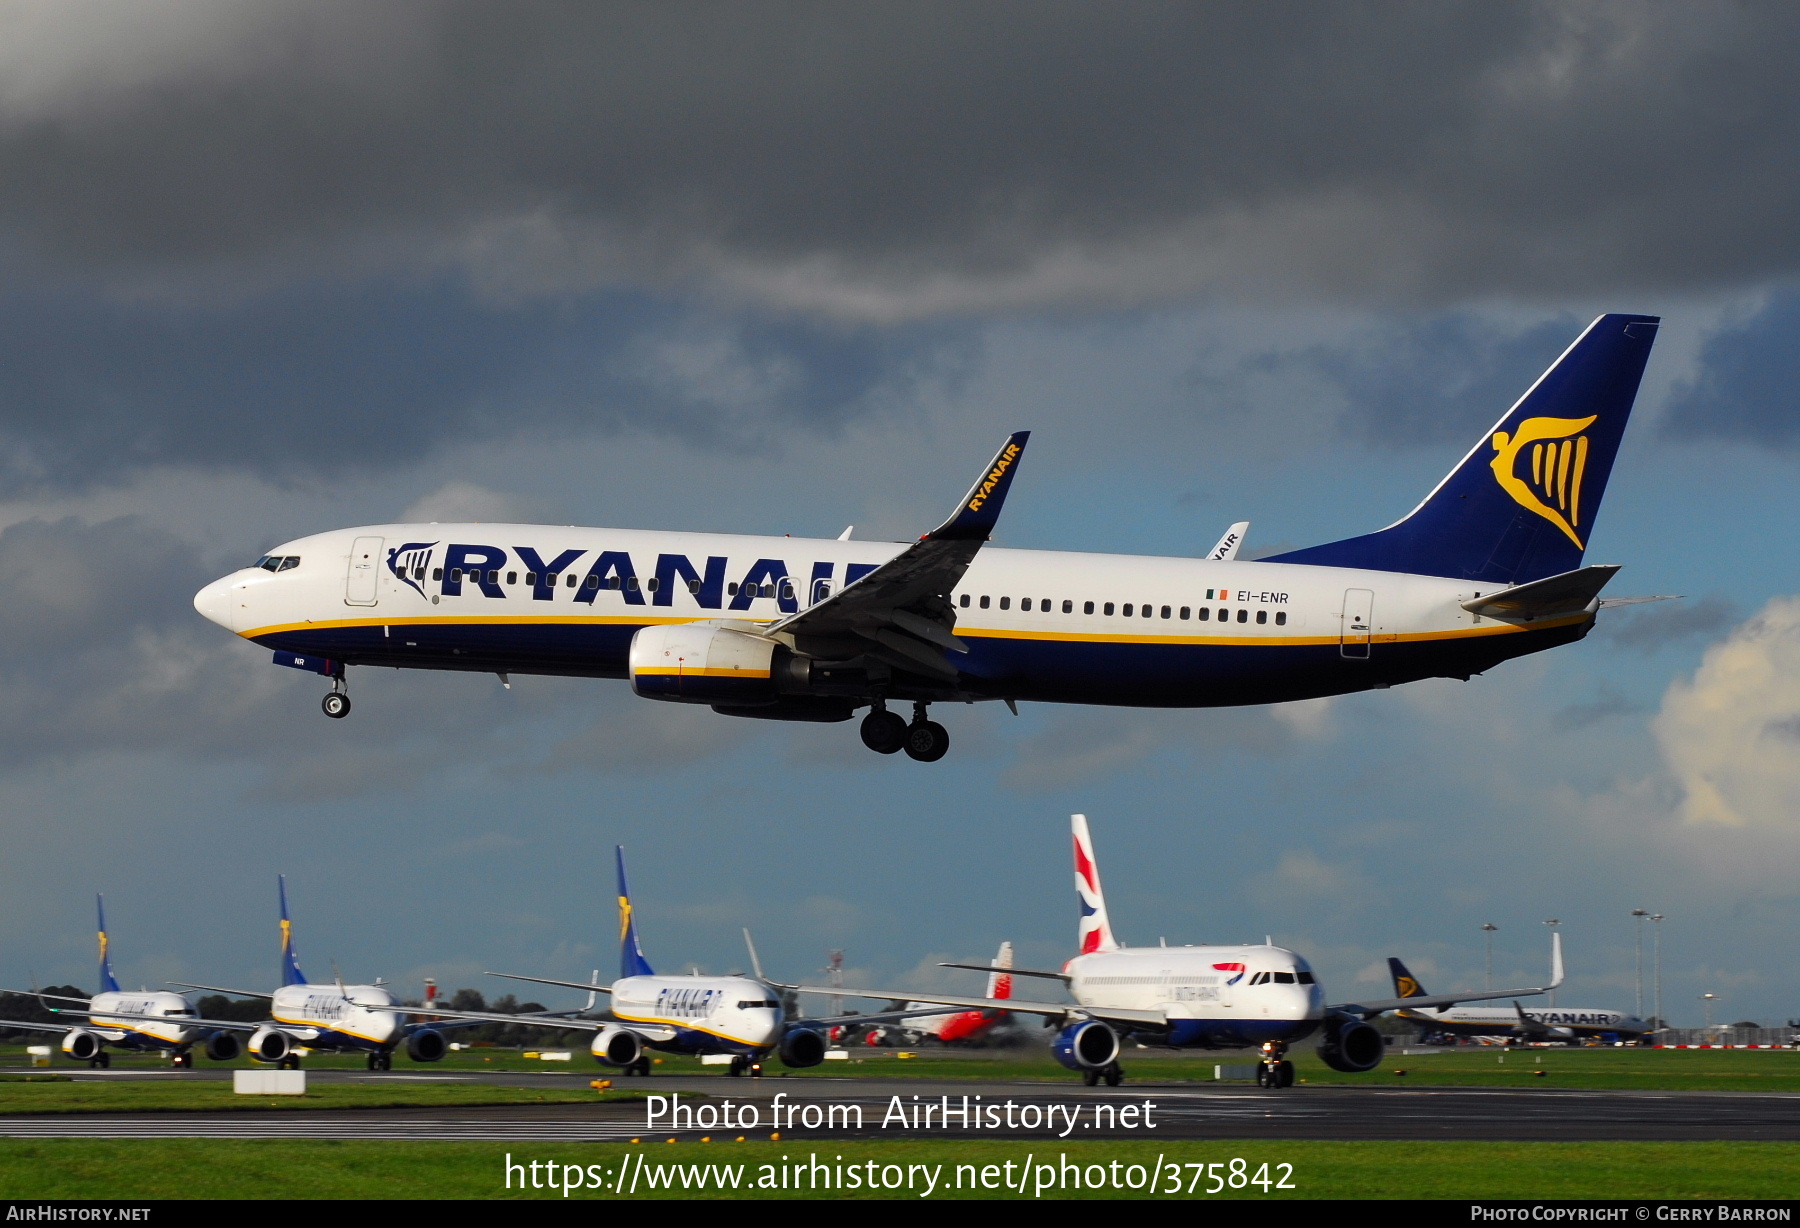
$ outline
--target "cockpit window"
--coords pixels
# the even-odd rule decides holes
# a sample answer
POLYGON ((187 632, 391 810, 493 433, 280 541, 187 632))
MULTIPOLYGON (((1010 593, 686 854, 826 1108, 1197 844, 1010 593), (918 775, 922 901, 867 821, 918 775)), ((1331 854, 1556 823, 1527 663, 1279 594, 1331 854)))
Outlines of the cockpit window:
POLYGON ((1303 984, 1310 985, 1315 983, 1315 978, 1313 973, 1303 970, 1296 973, 1298 983, 1303 984))
POLYGON ((268 555, 258 559, 254 567, 272 572, 289 570, 297 567, 301 560, 299 556, 280 556, 268 555))
POLYGON ((737 1004, 738 1009, 743 1010, 763 1008, 772 1009, 779 1009, 779 1001, 771 1000, 740 1000, 737 1004))
POLYGON ((1278 971, 1273 974, 1275 983, 1282 984, 1291 984, 1295 983, 1295 974, 1290 971, 1278 971))

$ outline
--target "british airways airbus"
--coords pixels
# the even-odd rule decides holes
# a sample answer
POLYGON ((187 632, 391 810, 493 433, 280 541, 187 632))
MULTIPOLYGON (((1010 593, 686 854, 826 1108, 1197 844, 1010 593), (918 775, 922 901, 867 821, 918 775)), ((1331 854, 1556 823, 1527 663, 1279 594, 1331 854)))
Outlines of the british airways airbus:
POLYGON ((709 706, 726 715, 782 720, 842 722, 867 707, 860 734, 870 749, 931 762, 947 752, 948 732, 927 715, 931 702, 1028 701, 1159 707, 1266 704, 1382 688, 1437 676, 1466 679, 1508 659, 1577 641, 1591 629, 1616 566, 1583 566, 1584 553, 1657 328, 1657 317, 1611 313, 1594 321, 1409 516, 1379 531, 1252 562, 1237 559, 1242 523, 1204 560, 985 548, 1024 453, 1028 432, 1012 435, 947 521, 910 544, 765 537, 498 524, 386 524, 296 538, 198 592, 195 607, 215 623, 274 651, 275 662, 330 677, 325 713, 348 714, 347 666, 626 678, 640 697, 709 706), (887 705, 912 702, 910 724, 887 705))
MULTIPOLYGON (((1381 1061, 1385 1041, 1367 1021, 1387 1011, 1448 1006, 1459 1002, 1528 996, 1554 989, 1563 980, 1560 935, 1553 935, 1551 981, 1548 986, 1497 991, 1489 990, 1328 1004, 1307 962, 1297 952, 1272 945, 1126 947, 1117 941, 1111 929, 1086 816, 1072 815, 1076 890, 1080 902, 1079 951, 1059 972, 1014 969, 1012 975, 1052 979, 1065 985, 1074 1001, 1066 1003, 804 986, 800 992, 901 999, 981 1010, 1004 1010, 1043 1017, 1061 1026, 1051 1048, 1058 1062, 1080 1073, 1088 1086, 1122 1083, 1121 1040, 1134 1037, 1158 1047, 1213 1049, 1261 1047, 1257 1084, 1270 1088, 1292 1086, 1295 1071, 1286 1054, 1290 1045, 1317 1032, 1319 1057, 1331 1068, 1352 1074, 1370 1071, 1381 1061)), ((950 967, 983 968, 974 964, 945 964, 950 967)))

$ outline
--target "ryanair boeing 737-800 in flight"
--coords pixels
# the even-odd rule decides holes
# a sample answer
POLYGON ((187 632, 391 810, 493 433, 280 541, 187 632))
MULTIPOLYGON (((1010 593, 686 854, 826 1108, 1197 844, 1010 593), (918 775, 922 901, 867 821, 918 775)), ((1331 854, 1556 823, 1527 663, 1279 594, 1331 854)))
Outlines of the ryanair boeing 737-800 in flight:
POLYGON ((861 737, 872 750, 935 761, 948 749, 948 733, 926 714, 931 702, 1026 701, 1157 707, 1265 704, 1340 694, 1437 677, 1469 678, 1505 660, 1579 640, 1590 630, 1616 566, 1583 566, 1583 555, 1657 329, 1657 317, 1611 314, 1596 319, 1410 515, 1380 531, 1251 562, 1235 558, 1245 526, 1236 524, 1207 558, 1167 558, 985 548, 1025 449, 1027 432, 1012 435, 947 521, 912 544, 620 530, 509 524, 393 524, 354 528, 293 540, 198 592, 194 605, 206 618, 274 651, 275 662, 332 678, 322 707, 333 718, 348 714, 347 665, 628 679, 642 698, 708 705, 728 716, 842 722, 866 707, 861 737), (887 705, 912 702, 910 724, 887 705))

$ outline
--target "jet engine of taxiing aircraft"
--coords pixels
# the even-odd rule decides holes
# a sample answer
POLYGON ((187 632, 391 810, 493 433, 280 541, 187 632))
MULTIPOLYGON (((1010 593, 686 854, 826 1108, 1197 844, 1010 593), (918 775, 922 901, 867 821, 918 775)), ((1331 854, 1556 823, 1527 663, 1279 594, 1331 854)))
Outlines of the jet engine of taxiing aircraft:
POLYGON ((791 1068, 804 1068, 822 1064, 827 1046, 826 1039, 822 1033, 809 1027, 790 1027, 784 1032, 778 1045, 777 1052, 783 1064, 791 1068))
POLYGON ((90 1061, 102 1053, 104 1040, 96 1033, 83 1029, 75 1029, 66 1034, 61 1045, 62 1051, 71 1058, 78 1061, 90 1061))
POLYGON ((1109 1069, 1117 1061, 1120 1050, 1119 1037, 1112 1027, 1103 1022, 1089 1019, 1070 1024, 1059 1032, 1052 1044, 1052 1053, 1061 1064, 1072 1070, 1083 1072, 1109 1069))
POLYGON ((280 1063, 290 1057, 295 1046, 291 1035, 283 1030, 263 1026, 252 1033, 247 1046, 250 1056, 256 1060, 269 1063, 280 1063))
POLYGON ((596 1033, 590 1047, 591 1054, 605 1064, 621 1067, 632 1067, 644 1057, 644 1044, 638 1033, 625 1028, 609 1027, 596 1033))
POLYGON ((413 1033, 406 1041, 406 1053, 412 1061, 422 1063, 436 1062, 442 1059, 448 1051, 448 1043, 441 1032, 428 1028, 413 1033))
POLYGON ((220 1062, 229 1062, 237 1059, 243 1051, 243 1046, 235 1033, 224 1031, 217 1031, 206 1040, 204 1051, 209 1060, 220 1062))
POLYGON ((1335 1070, 1346 1073, 1364 1073, 1376 1067, 1384 1055, 1384 1039, 1378 1030, 1354 1016, 1340 1014, 1326 1018, 1318 1051, 1325 1064, 1335 1070))

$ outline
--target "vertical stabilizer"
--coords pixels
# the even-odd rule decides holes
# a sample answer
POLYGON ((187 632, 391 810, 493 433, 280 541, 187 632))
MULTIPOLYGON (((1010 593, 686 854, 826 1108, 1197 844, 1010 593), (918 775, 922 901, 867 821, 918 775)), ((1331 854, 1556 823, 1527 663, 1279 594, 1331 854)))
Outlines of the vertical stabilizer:
POLYGON ((109 942, 104 912, 103 895, 96 894, 98 921, 98 953, 100 992, 120 992, 120 986, 114 974, 110 960, 109 942))
POLYGON ((306 979, 297 962, 297 956, 292 937, 292 930, 285 890, 285 876, 281 874, 278 878, 278 889, 280 905, 281 966, 281 986, 307 983, 306 979))
POLYGON ((629 894, 622 846, 616 846, 618 901, 620 924, 621 977, 653 975, 653 970, 642 953, 629 894))
POLYGON ((1421 984, 1398 958, 1391 957, 1387 960, 1393 981, 1395 996, 1399 998, 1407 998, 1424 996, 1425 992, 1421 984))
POLYGON ((1076 887, 1081 909, 1078 936, 1080 954, 1114 950, 1119 946, 1111 930, 1086 817, 1075 813, 1072 817, 1076 887))
POLYGON ((1513 586, 1579 569, 1658 327, 1658 317, 1610 313, 1595 320, 1407 518, 1377 532, 1269 557, 1264 561, 1403 572, 1513 586))
POLYGON ((1014 965, 1013 944, 1009 941, 1002 941, 992 965, 994 971, 990 972, 985 997, 1005 999, 1012 997, 1013 979, 1009 971, 1014 965))

